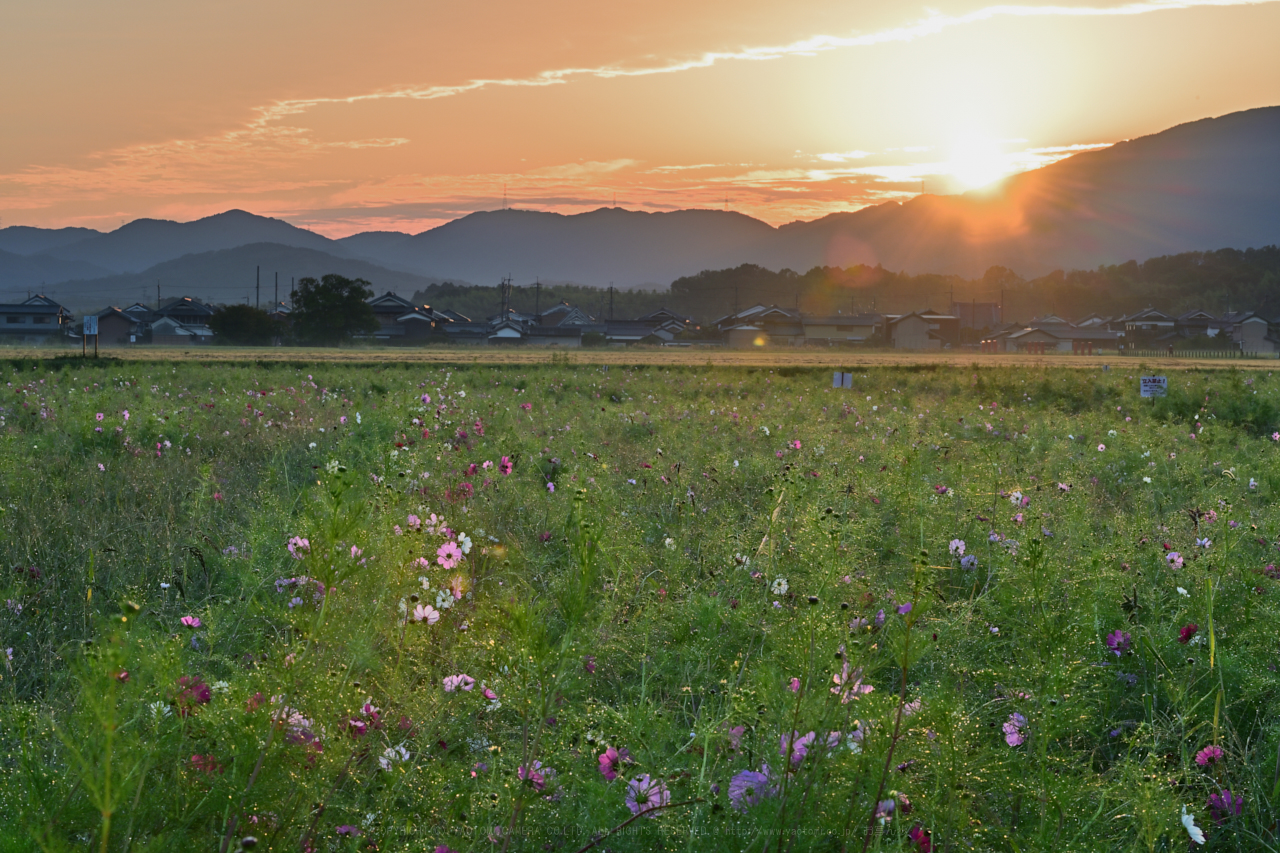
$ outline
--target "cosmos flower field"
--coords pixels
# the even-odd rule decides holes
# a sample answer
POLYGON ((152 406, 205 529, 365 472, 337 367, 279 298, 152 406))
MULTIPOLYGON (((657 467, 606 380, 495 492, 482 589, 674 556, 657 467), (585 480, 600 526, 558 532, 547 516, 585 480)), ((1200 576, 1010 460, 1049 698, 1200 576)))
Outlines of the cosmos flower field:
POLYGON ((1139 399, 1137 369, 873 368, 836 390, 825 370, 581 365, 563 359, 537 366, 8 361, 0 375, 0 850, 629 851, 1276 850, 1280 776, 1280 549, 1280 380, 1265 371, 1171 371, 1168 398, 1139 399))

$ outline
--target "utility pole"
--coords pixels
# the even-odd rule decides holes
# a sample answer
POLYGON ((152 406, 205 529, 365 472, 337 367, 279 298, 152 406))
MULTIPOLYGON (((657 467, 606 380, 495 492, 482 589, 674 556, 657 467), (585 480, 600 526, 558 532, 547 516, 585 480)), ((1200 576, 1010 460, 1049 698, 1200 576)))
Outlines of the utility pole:
POLYGON ((278 270, 275 274, 275 300, 273 304, 273 311, 277 310, 279 306, 279 296, 278 292, 279 278, 278 270))
POLYGON ((739 288, 735 284, 734 291, 734 314, 737 315, 739 311, 739 288))
POLYGON ((536 279, 535 288, 535 316, 540 316, 540 277, 536 279))
POLYGON ((157 287, 157 297, 156 310, 158 311, 160 307, 160 298, 161 300, 160 291, 160 282, 161 281, 157 280, 156 289, 157 287))
POLYGON ((614 290, 613 283, 610 281, 609 293, 610 297, 609 308, 609 319, 611 322, 614 318, 614 290))
POLYGON ((260 309, 260 266, 256 266, 255 298, 255 308, 260 309))

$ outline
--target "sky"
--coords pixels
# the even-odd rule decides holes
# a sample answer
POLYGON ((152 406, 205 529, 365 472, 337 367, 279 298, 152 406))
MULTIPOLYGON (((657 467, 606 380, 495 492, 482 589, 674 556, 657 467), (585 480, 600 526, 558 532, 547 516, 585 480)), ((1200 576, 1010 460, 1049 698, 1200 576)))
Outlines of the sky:
POLYGON ((854 0, 483 0, 442 2, 242 0, 196 3, 149 0, 45 0, 0 6, 0 226, 85 226, 108 231, 139 217, 189 220, 234 208, 280 218, 334 238, 372 229, 420 232, 471 212, 504 207, 574 213, 615 205, 638 210, 731 209, 777 225, 929 193, 960 193, 1012 173, 1186 122, 1280 102, 1280 0, 1177 0, 989 3, 953 0, 922 5, 854 0))

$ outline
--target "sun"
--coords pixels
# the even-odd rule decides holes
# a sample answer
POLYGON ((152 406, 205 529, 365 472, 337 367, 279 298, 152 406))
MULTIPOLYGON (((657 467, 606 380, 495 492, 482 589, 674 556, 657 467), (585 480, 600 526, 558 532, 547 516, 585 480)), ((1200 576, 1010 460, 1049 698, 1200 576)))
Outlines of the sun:
POLYGON ((958 138, 951 146, 946 166, 947 171, 953 179, 967 189, 973 189, 987 185, 1006 176, 1010 172, 1005 155, 997 141, 987 137, 968 134, 958 138))

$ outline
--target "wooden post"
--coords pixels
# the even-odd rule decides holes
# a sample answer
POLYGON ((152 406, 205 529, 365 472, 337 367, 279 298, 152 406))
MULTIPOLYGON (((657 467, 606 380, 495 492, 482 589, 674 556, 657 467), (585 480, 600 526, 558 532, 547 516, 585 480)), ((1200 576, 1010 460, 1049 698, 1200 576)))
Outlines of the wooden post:
POLYGON ((98 337, 100 337, 96 334, 94 335, 95 343, 95 358, 99 357, 98 356, 98 337))

